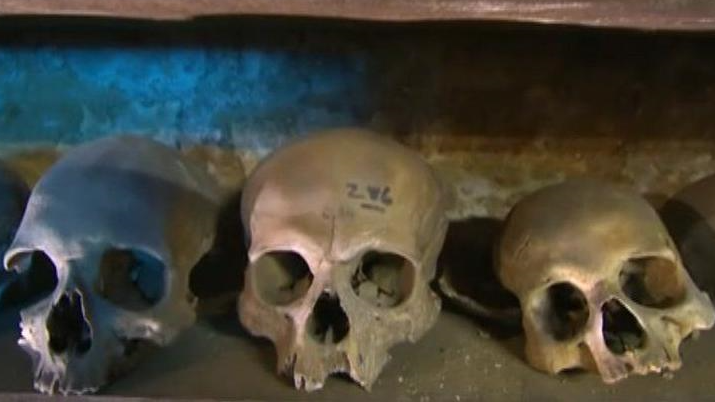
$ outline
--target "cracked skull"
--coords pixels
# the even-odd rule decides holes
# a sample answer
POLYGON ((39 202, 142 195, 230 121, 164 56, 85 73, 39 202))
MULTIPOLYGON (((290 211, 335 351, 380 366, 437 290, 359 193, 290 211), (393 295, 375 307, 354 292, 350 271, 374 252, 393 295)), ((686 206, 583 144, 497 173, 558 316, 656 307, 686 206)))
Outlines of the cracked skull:
POLYGON ((166 345, 181 329, 195 321, 188 286, 189 271, 211 245, 215 228, 216 192, 209 177, 182 157, 178 152, 153 141, 131 136, 117 136, 96 141, 70 151, 41 178, 32 192, 24 217, 4 260, 6 268, 21 272, 32 269, 54 271, 56 285, 49 295, 21 312, 21 336, 19 343, 33 359, 35 389, 45 393, 76 394, 95 391, 113 377, 131 367, 143 350, 151 346, 166 345))
POLYGON ((281 149, 261 163, 249 178, 243 194, 242 216, 250 243, 249 265, 239 307, 241 321, 252 333, 273 340, 278 356, 278 371, 293 377, 296 388, 310 390, 321 389, 327 376, 333 373, 345 373, 368 390, 388 360, 388 348, 399 342, 417 340, 435 323, 441 303, 429 287, 447 227, 443 191, 431 168, 417 155, 392 141, 362 131, 344 130, 319 134, 281 149))
POLYGON ((713 326, 713 308, 708 296, 697 288, 682 265, 673 243, 656 212, 638 195, 610 185, 588 180, 573 180, 537 191, 517 204, 508 216, 497 251, 498 273, 503 284, 518 296, 522 307, 527 359, 534 367, 550 373, 579 368, 598 371, 605 383, 613 383, 631 374, 664 373, 678 369, 681 365, 679 346, 682 340, 695 331, 713 326))

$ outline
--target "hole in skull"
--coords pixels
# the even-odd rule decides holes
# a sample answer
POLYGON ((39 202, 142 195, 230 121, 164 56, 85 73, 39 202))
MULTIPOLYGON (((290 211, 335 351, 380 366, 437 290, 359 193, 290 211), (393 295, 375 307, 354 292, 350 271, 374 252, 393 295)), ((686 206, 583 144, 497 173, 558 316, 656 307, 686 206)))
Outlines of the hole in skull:
POLYGON ((92 344, 91 337, 91 330, 85 318, 82 302, 82 296, 76 291, 62 295, 53 307, 48 317, 46 326, 49 334, 49 347, 55 353, 74 352, 78 354, 83 354, 89 350, 92 344))
POLYGON ((623 354, 628 351, 636 350, 642 348, 645 344, 646 337, 643 329, 630 311, 619 301, 615 299, 612 299, 602 305, 603 328, 602 326, 603 337, 607 346, 612 353, 619 355, 623 354))
POLYGON ((351 279, 352 288, 359 297, 378 307, 393 307, 398 305, 408 297, 413 285, 415 270, 407 259, 397 254, 370 251, 363 256, 360 264, 351 279))
POLYGON ((104 253, 100 263, 100 272, 96 287, 99 294, 117 306, 126 310, 137 311, 145 310, 157 304, 163 296, 165 291, 165 266, 161 261, 145 252, 127 249, 110 249, 104 253))
POLYGON ((157 345, 149 339, 133 338, 128 338, 120 337, 120 341, 124 347, 123 354, 125 358, 133 357, 145 351, 152 349, 156 349, 157 345))
POLYGON ((669 260, 657 257, 648 257, 631 259, 627 261, 619 275, 620 284, 623 291, 630 299, 637 303, 648 307, 661 308, 671 307, 682 300, 685 294, 685 288, 682 277, 679 272, 676 264, 669 260))
POLYGON ((111 363, 108 379, 115 379, 124 374, 136 366, 143 357, 148 354, 159 348, 157 344, 148 339, 120 337, 118 338, 123 347, 123 358, 119 359, 114 359, 111 363))
POLYGON ((8 267, 20 273, 16 274, 10 274, 4 284, 0 285, 0 304, 15 305, 26 305, 33 304, 49 296, 56 287, 58 282, 56 267, 48 255, 41 251, 38 250, 30 252, 24 252, 14 255, 8 262, 8 267))
POLYGON ((570 283, 562 282, 551 285, 547 288, 545 297, 537 308, 538 312, 537 314, 542 317, 542 322, 546 323, 546 329, 552 336, 556 340, 561 341, 573 338, 584 329, 589 317, 588 306, 585 296, 580 290, 570 283))
POLYGON ((328 344, 337 344, 346 337, 349 331, 349 323, 348 318, 340 305, 338 297, 324 292, 319 297, 308 320, 307 329, 314 339, 321 343, 328 344))
POLYGON ((585 373, 587 373, 587 370, 583 367, 569 367, 561 370, 560 370, 558 374, 563 376, 570 377, 574 377, 579 376, 585 373))
POLYGON ((253 265, 254 283, 261 300, 274 305, 285 305, 301 298, 306 294, 312 283, 313 276, 308 265, 300 255, 294 252, 282 251, 264 253, 253 265))

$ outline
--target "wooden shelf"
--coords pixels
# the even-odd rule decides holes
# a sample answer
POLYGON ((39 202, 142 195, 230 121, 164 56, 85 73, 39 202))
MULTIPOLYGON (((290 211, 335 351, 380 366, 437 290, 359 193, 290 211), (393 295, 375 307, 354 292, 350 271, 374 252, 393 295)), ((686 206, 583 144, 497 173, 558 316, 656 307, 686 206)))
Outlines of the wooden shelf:
POLYGON ((647 29, 690 30, 715 30, 715 2, 708 0, 554 0, 323 0, 0 0, 0 16, 82 16, 160 20, 184 20, 202 17, 219 16, 280 16, 330 18, 400 22, 417 21, 474 20, 491 21, 513 21, 647 29))

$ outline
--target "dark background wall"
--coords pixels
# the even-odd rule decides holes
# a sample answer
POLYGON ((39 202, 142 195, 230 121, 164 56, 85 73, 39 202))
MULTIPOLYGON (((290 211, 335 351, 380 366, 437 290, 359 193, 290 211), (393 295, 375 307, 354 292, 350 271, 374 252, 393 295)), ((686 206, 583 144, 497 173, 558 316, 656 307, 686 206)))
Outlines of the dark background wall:
POLYGON ((432 24, 398 25, 294 19, 286 20, 238 19, 207 19, 186 23, 61 19, 0 19, 0 142, 80 142, 99 136, 128 132, 150 135, 166 141, 197 141, 252 148, 270 148, 289 137, 322 128, 350 125, 366 126, 405 136, 441 135, 444 147, 463 143, 448 138, 474 137, 530 139, 543 136, 579 138, 604 137, 635 139, 662 137, 713 137, 715 130, 715 36, 707 34, 650 33, 504 24, 432 24))

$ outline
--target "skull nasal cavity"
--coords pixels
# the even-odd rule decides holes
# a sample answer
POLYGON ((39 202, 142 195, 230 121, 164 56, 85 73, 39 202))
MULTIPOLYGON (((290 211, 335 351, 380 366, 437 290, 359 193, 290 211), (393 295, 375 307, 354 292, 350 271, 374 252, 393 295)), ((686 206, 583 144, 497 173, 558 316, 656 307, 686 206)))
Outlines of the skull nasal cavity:
POLYGON ((105 252, 100 263, 100 274, 96 285, 98 293, 106 299, 121 308, 132 311, 140 311, 148 309, 157 304, 163 296, 165 291, 165 268, 163 263, 147 253, 138 250, 120 249, 110 249, 105 252))
POLYGON ((361 261, 351 279, 352 288, 360 298, 377 307, 393 307, 398 305, 408 298, 414 283, 416 270, 408 260, 397 254, 370 251, 363 256, 361 261))
POLYGON ((602 329, 604 341, 611 352, 618 355, 624 354, 625 352, 642 348, 645 344, 646 337, 643 329, 630 311, 619 301, 615 299, 611 299, 602 306, 603 325, 602 329))
POLYGON ((307 330, 312 337, 318 342, 326 344, 337 344, 346 337, 349 331, 349 323, 348 318, 340 305, 338 297, 324 292, 319 297, 308 320, 307 326, 307 330))
POLYGON ((301 298, 306 294, 312 283, 313 276, 308 265, 300 255, 294 252, 282 251, 264 253, 253 265, 252 270, 254 277, 253 281, 258 295, 263 301, 273 305, 285 305, 301 298))
POLYGON ((588 305, 585 296, 580 290, 570 283, 563 282, 554 284, 547 288, 544 296, 538 303, 536 307, 537 316, 541 317, 541 322, 544 323, 546 331, 556 340, 561 341, 571 339, 581 332, 585 327, 589 317, 588 305))
POLYGON ((619 276, 620 284, 624 293, 633 301, 644 306, 658 308, 669 308, 683 300, 685 293, 685 287, 677 265, 671 261, 660 257, 648 257, 628 260, 621 271, 619 276))
POLYGON ((63 294, 53 307, 47 320, 47 330, 49 334, 49 347, 55 353, 74 352, 78 354, 83 354, 89 350, 91 346, 91 330, 85 318, 82 303, 82 296, 76 291, 69 294, 63 294))

